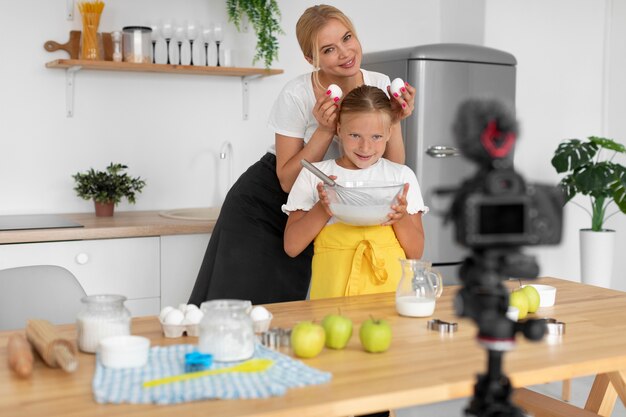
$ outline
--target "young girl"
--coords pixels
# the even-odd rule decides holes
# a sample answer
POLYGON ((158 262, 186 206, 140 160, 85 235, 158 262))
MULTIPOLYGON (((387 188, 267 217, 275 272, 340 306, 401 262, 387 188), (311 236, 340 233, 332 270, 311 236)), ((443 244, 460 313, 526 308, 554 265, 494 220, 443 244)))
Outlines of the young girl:
MULTIPOLYGON (((260 304, 305 299, 310 283, 312 247, 304 249, 296 258, 288 257, 283 248, 283 237, 287 216, 280 209, 287 200, 287 195, 301 169, 300 160, 306 159, 312 162, 338 157, 338 148, 335 138, 337 114, 338 108, 327 93, 329 84, 337 84, 345 93, 357 86, 365 84, 388 89, 391 80, 386 75, 361 69, 362 50, 353 25, 346 15, 334 7, 326 5, 308 7, 297 22, 296 35, 305 59, 316 69, 312 72, 300 75, 287 83, 277 98, 269 118, 269 126, 275 134, 275 141, 263 157, 242 174, 227 194, 213 231, 189 302, 198 305, 207 300, 221 298, 234 298, 251 300, 253 304, 260 304)), ((404 150, 399 120, 394 124, 385 157, 399 163, 404 163, 404 150)), ((414 87, 407 85, 399 96, 393 98, 393 105, 403 119, 411 115, 414 108, 414 87)))
POLYGON ((314 240, 310 299, 394 291, 401 276, 399 259, 410 258, 418 259, 423 255, 424 239, 421 217, 429 209, 424 205, 415 174, 406 166, 382 158, 390 138, 392 126, 398 116, 386 94, 378 88, 364 85, 353 89, 341 102, 337 131, 343 155, 336 159, 314 163, 320 170, 342 181, 385 181, 405 184, 403 191, 397 200, 397 204, 391 206, 388 221, 378 226, 352 226, 337 222, 330 211, 328 198, 319 179, 307 170, 302 170, 296 180, 283 210, 289 215, 284 236, 284 249, 289 256, 297 256, 314 240))

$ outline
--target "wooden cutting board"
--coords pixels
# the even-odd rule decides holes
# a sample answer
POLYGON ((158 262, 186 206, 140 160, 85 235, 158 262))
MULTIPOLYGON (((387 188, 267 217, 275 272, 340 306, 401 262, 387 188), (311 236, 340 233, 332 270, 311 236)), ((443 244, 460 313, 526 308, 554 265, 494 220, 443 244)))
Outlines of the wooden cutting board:
MULTIPOLYGON (((44 48, 49 52, 53 52, 59 50, 63 50, 69 53, 70 59, 80 59, 81 31, 70 31, 69 41, 63 44, 50 40, 44 43, 44 48)), ((111 35, 111 33, 102 32, 104 33, 99 33, 102 44, 102 48, 104 52, 104 61, 112 61, 113 45, 111 35)))

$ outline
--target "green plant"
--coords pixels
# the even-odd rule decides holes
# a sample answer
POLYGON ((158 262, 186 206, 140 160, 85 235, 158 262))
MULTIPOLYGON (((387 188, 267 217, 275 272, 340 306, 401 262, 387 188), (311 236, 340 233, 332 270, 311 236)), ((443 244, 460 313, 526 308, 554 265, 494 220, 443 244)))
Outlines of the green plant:
POLYGON ((255 31, 257 36, 256 54, 253 59, 253 63, 263 59, 266 68, 270 68, 271 64, 278 56, 279 45, 276 35, 284 33, 280 26, 280 19, 281 15, 276 0, 227 0, 227 10, 230 22, 233 22, 239 31, 241 30, 241 25, 243 14, 247 16, 255 31))
POLYGON ((139 177, 133 178, 129 177, 126 173, 122 173, 128 166, 120 164, 115 164, 111 162, 105 171, 96 171, 92 168, 84 173, 77 173, 72 176, 76 182, 74 189, 78 196, 86 200, 93 200, 99 203, 108 203, 112 202, 115 204, 119 203, 122 197, 126 197, 129 202, 135 204, 135 193, 140 193, 145 185, 145 181, 139 177))
POLYGON ((622 144, 606 138, 592 136, 585 140, 575 139, 570 139, 561 143, 556 150, 551 162, 558 173, 567 173, 560 183, 565 193, 567 203, 577 194, 589 195, 592 212, 581 206, 586 211, 592 216, 592 231, 601 231, 606 220, 619 211, 606 216, 606 210, 611 202, 615 203, 621 212, 626 213, 626 168, 618 162, 613 161, 618 153, 625 154, 626 150, 622 144), (603 157, 603 151, 613 152, 609 157, 603 157))

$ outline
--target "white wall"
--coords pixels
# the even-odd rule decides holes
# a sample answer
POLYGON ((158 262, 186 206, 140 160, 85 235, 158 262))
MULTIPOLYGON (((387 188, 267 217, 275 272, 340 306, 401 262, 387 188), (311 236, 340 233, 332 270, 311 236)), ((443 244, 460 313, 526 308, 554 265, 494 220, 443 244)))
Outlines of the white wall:
MULTIPOLYGON (((65 42, 71 29, 80 29, 80 19, 65 21, 65 0, 0 1, 0 25, 5 35, 3 47, 4 62, 0 69, 0 214, 15 214, 92 211, 91 204, 74 196, 72 174, 92 167, 103 169, 110 161, 128 163, 131 175, 146 177, 147 185, 134 207, 122 202, 119 210, 151 210, 219 204, 226 190, 228 163, 217 158, 222 143, 228 139, 233 145, 235 178, 262 155, 274 136, 265 126, 271 104, 285 82, 310 68, 302 57, 295 39, 295 21, 306 7, 320 2, 279 0, 285 36, 280 36, 280 58, 274 66, 285 70, 284 74, 251 82, 250 120, 241 120, 241 84, 239 78, 167 74, 83 71, 76 74, 75 117, 65 118, 65 71, 45 69, 44 62, 67 56, 64 52, 47 53, 42 46, 47 39, 65 42)), ((366 52, 438 42, 463 42, 481 44, 513 53, 518 60, 517 110, 523 132, 516 156, 516 164, 529 179, 557 182, 558 178, 549 162, 560 139, 604 133, 624 142, 626 123, 621 116, 626 108, 626 57, 618 52, 626 49, 626 29, 620 24, 626 16, 625 2, 589 0, 360 0, 340 0, 331 2, 353 18, 366 52), (605 22, 605 3, 611 5, 608 97, 604 98, 602 87, 605 22)), ((124 25, 153 23, 163 18, 194 19, 201 24, 226 20, 225 0, 107 0, 101 24, 102 31, 118 30, 124 25)), ((568 204, 564 240, 559 247, 537 249, 543 273, 578 280, 578 229, 590 225, 586 214, 577 208, 568 204)), ((234 50, 235 65, 250 66, 255 39, 254 33, 237 34, 232 26, 227 26, 225 43, 234 50)), ((626 216, 616 215, 606 225, 621 231, 617 254, 625 247, 626 216)), ((626 290, 626 283, 615 282, 626 265, 617 257, 614 287, 626 290)))

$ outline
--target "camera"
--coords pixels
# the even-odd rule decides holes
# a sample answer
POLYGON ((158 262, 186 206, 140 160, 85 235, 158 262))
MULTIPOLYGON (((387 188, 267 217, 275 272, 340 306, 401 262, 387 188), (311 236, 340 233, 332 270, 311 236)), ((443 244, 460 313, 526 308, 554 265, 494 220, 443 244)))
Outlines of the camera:
POLYGON ((454 202, 452 217, 455 223, 456 239, 459 244, 472 248, 555 244, 559 243, 561 236, 563 195, 557 187, 541 184, 529 184, 516 172, 511 168, 496 168, 482 172, 464 183, 454 202))

